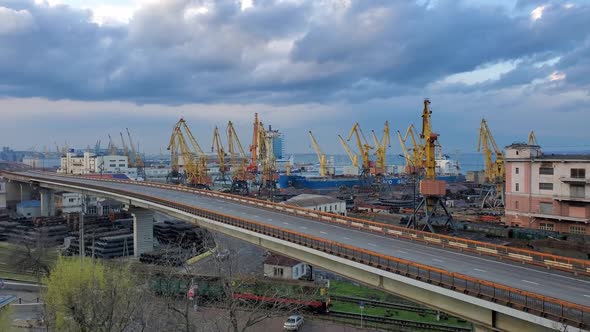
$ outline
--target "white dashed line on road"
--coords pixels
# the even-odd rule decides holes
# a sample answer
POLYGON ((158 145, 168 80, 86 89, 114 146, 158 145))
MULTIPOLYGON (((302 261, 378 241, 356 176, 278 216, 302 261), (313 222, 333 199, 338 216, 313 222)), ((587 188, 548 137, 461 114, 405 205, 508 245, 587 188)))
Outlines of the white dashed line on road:
POLYGON ((488 271, 485 270, 479 269, 478 268, 474 268, 475 271, 484 272, 484 273, 488 271))
POLYGON ((538 283, 526 280, 521 280, 522 282, 531 283, 529 284, 540 285, 538 283))
POLYGON ((445 261, 438 259, 434 258, 431 260, 439 262, 443 262, 445 261))
POLYGON ((401 250, 397 250, 397 252, 405 254, 409 253, 408 252, 401 250))
POLYGON ((283 222, 284 225, 289 225, 289 223, 287 222, 283 222))
POLYGON ((377 247, 377 245, 372 243, 368 243, 368 245, 372 246, 377 247))
POLYGON ((300 226, 301 229, 306 229, 308 228, 304 226, 300 226))
POLYGON ((321 234, 329 234, 323 231, 318 232, 321 234))
POLYGON ((343 237, 344 240, 349 240, 351 239, 347 237, 343 237))

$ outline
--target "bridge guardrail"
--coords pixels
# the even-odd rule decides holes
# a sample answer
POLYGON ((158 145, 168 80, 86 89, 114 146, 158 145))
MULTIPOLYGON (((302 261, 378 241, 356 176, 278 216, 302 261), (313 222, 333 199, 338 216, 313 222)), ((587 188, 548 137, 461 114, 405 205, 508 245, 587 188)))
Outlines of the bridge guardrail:
MULTIPOLYGON (((494 257, 500 259, 506 259, 526 264, 539 266, 549 269, 559 270, 581 275, 590 276, 590 261, 586 260, 571 258, 528 250, 487 243, 479 241, 415 230, 404 227, 344 216, 266 201, 258 199, 225 193, 203 190, 176 185, 157 183, 152 182, 108 179, 97 179, 101 181, 124 183, 132 183, 138 185, 191 192, 201 195, 226 199, 243 204, 253 205, 259 208, 269 209, 297 216, 304 216, 318 221, 331 223, 363 230, 392 237, 402 238, 423 243, 428 245, 432 245, 494 257)), ((84 178, 90 180, 97 180, 96 178, 79 176, 68 176, 78 178, 84 178)))
MULTIPOLYGON (((283 240, 384 270, 472 296, 504 305, 516 309, 584 329, 590 327, 590 308, 585 306, 521 290, 497 283, 487 281, 425 265, 336 242, 270 225, 228 215, 218 212, 192 206, 148 195, 131 192, 125 190, 108 188, 113 193, 127 196, 131 194, 136 198, 198 216, 283 240)), ((98 190, 104 190, 101 186, 85 184, 86 187, 98 190)), ((22 181, 26 181, 30 177, 15 176, 22 181)))

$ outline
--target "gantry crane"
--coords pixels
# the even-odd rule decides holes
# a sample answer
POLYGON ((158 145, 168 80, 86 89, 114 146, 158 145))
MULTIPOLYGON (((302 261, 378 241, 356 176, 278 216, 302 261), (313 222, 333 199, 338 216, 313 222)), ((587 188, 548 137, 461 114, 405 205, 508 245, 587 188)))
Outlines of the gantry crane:
POLYGON ((360 127, 359 123, 357 122, 352 127, 347 140, 350 141, 354 134, 356 138, 358 149, 361 155, 362 161, 362 171, 361 176, 364 177, 368 176, 370 173, 370 152, 374 147, 368 144, 365 136, 360 127))
POLYGON ((375 154, 377 157, 376 174, 381 174, 385 173, 386 163, 386 152, 388 147, 391 147, 391 143, 390 132, 388 121, 386 121, 384 126, 382 139, 380 141, 374 131, 372 131, 372 135, 376 149, 375 154))
POLYGON ((278 175, 276 172, 276 162, 274 154, 271 133, 265 130, 263 123, 259 121, 259 125, 257 130, 258 136, 257 140, 258 150, 258 158, 262 167, 260 184, 259 189, 259 194, 267 196, 272 199, 273 196, 277 188, 276 183, 278 179, 278 175))
POLYGON ((424 107, 422 113, 422 129, 420 134, 420 138, 423 142, 425 175, 425 179, 420 181, 420 191, 422 199, 414 211, 407 224, 407 227, 416 228, 420 227, 424 230, 428 228, 431 232, 435 233, 434 225, 446 227, 450 226, 454 232, 456 228, 451 215, 446 208, 443 199, 446 192, 446 182, 436 179, 436 160, 435 151, 439 135, 432 130, 431 117, 432 112, 429 106, 431 102, 427 99, 424 99, 424 107), (439 214, 437 208, 442 208, 443 213, 439 214), (419 220, 419 215, 424 216, 419 220), (424 225, 419 225, 422 221, 424 225))
POLYGON ((110 134, 108 134, 109 140, 108 153, 111 155, 117 155, 118 153, 118 149, 115 144, 110 134))
POLYGON ((484 170, 486 183, 484 186, 484 191, 481 195, 481 206, 483 207, 488 206, 494 208, 504 205, 505 177, 505 171, 503 151, 500 150, 494 139, 485 119, 482 119, 479 132, 478 147, 478 152, 482 152, 484 156, 485 170, 484 170))
POLYGON ((131 156, 129 149, 124 139, 123 133, 121 132, 120 131, 120 136, 121 138, 124 155, 127 156, 128 162, 128 167, 131 168, 135 167, 134 161, 132 157, 131 156))
POLYGON ((313 148, 318 158, 320 166, 319 173, 321 177, 324 177, 328 175, 327 161, 326 156, 321 150, 318 143, 313 135, 312 131, 309 131, 309 133, 313 148))
POLYGON ((403 154, 406 160, 406 173, 416 173, 419 169, 423 167, 423 157, 424 153, 423 145, 419 143, 417 137, 419 137, 413 124, 411 124, 407 129, 404 136, 402 136, 401 132, 397 130, 398 137, 403 154), (410 138, 412 145, 408 152, 408 150, 406 143, 408 138, 410 138))
POLYGON ((248 180, 252 179, 251 173, 247 172, 248 162, 248 158, 244 150, 236 132, 232 122, 229 120, 227 127, 228 150, 230 157, 232 176, 232 183, 231 192, 237 194, 241 194, 245 195, 249 194, 249 189, 248 180))
POLYGON ((193 187, 209 189, 211 183, 211 179, 207 174, 207 157, 193 135, 185 120, 182 117, 177 123, 173 129, 168 147, 171 152, 171 173, 167 179, 171 182, 184 182, 188 185, 193 187), (180 167, 179 158, 182 158, 184 169, 184 175, 181 174, 180 167), (176 181, 170 181, 171 178, 176 178, 176 181))
POLYGON ((352 164, 352 166, 357 168, 359 167, 358 156, 358 155, 353 153, 347 143, 342 137, 341 135, 338 135, 338 137, 343 147, 350 159, 352 164))
POLYGON ((535 135, 533 130, 531 130, 528 137, 528 145, 538 145, 538 143, 535 135))
POLYGON ((144 163, 139 153, 135 148, 130 132, 128 128, 126 128, 131 149, 131 153, 133 157, 133 162, 135 166, 137 169, 137 176, 142 178, 143 179, 147 178, 146 177, 144 166, 144 163))
POLYGON ((218 180, 219 180, 225 183, 227 179, 226 175, 228 170, 225 164, 225 157, 226 157, 218 127, 216 126, 214 130, 213 139, 212 141, 211 152, 216 152, 218 161, 219 171, 219 176, 218 180))
POLYGON ((258 113, 255 113, 255 119, 253 125, 253 131, 252 142, 249 148, 250 156, 250 162, 247 168, 248 172, 255 174, 258 172, 258 164, 259 144, 260 132, 259 134, 260 123, 258 117, 258 113))

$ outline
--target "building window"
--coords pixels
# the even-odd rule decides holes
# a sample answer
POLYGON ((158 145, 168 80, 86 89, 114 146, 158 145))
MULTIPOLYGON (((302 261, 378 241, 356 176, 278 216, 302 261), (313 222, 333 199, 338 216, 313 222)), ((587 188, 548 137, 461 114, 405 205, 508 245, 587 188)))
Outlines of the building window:
POLYGON ((571 178, 585 178, 585 169, 580 169, 572 168, 571 171, 571 178))
POLYGON ((109 164, 109 167, 113 167, 112 168, 116 167, 116 164, 109 164))
POLYGON ((554 169, 551 167, 540 167, 539 172, 539 174, 544 175, 553 175, 554 173, 554 169))
POLYGON ((539 223, 539 229, 543 230, 547 230, 552 231, 554 230, 554 224, 550 223, 539 223))
POLYGON ((585 226, 579 225, 573 225, 569 227, 569 232, 575 234, 585 234, 586 228, 585 226))
POLYGON ((540 202, 539 209, 541 214, 552 214, 553 212, 553 204, 550 202, 540 202))
POLYGON ((67 200, 71 203, 72 203, 76 200, 74 198, 70 198, 67 200))
POLYGON ((515 201, 514 204, 515 209, 518 210, 519 208, 519 201, 515 201))
POLYGON ((553 190, 553 183, 539 183, 539 189, 542 190, 553 190))
POLYGON ((119 167, 125 167, 125 164, 119 164, 119 167))
POLYGON ((515 174, 519 174, 519 167, 516 167, 515 170, 515 174))
POLYGON ((282 268, 274 267, 273 270, 273 275, 276 277, 282 277, 284 274, 284 269, 282 268))
POLYGON ((515 191, 517 191, 518 193, 519 189, 519 183, 516 183, 515 186, 515 191))
POLYGON ((581 198, 585 198, 585 185, 579 185, 574 184, 570 185, 570 196, 572 197, 581 198))

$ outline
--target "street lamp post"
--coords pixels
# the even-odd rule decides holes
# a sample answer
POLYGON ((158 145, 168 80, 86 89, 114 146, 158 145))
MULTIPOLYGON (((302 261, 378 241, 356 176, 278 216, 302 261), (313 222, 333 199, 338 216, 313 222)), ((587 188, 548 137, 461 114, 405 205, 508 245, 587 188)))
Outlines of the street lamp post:
POLYGON ((416 167, 413 161, 404 155, 400 154, 399 155, 399 156, 407 160, 412 166, 411 174, 412 174, 413 194, 412 208, 413 208, 412 216, 414 224, 416 223, 416 182, 417 184, 416 177, 416 173, 415 171, 416 167))

